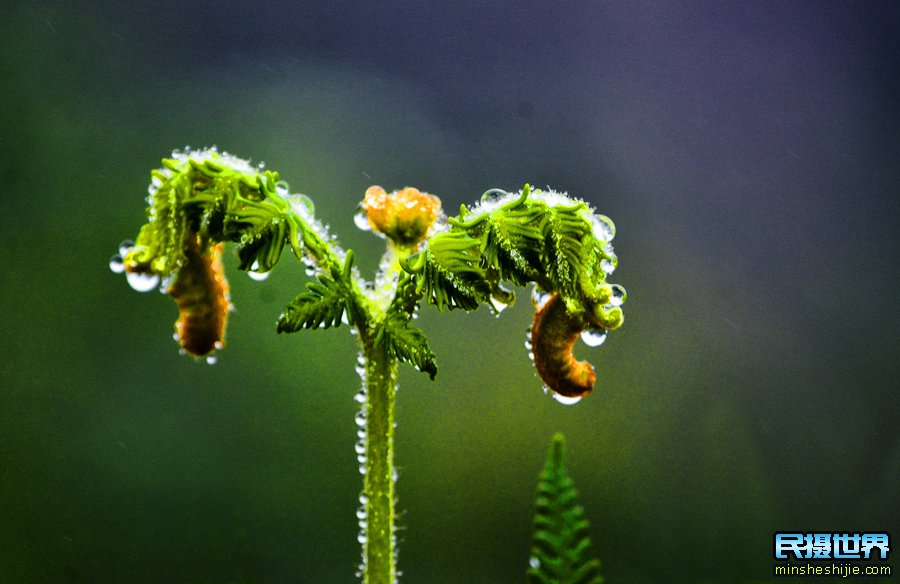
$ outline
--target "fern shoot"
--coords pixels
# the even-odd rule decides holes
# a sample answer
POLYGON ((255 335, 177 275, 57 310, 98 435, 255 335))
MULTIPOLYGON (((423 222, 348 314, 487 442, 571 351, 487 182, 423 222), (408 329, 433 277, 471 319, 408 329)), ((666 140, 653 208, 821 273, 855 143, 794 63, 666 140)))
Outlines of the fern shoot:
MULTIPOLYGON (((552 190, 488 191, 472 209, 463 206, 456 217, 446 217, 436 196, 408 187, 389 193, 377 185, 367 189, 355 225, 385 239, 386 249, 374 279, 368 282, 354 265, 354 251, 345 249, 317 218, 311 198, 293 192, 277 173, 214 149, 176 151, 151 173, 146 221, 134 241, 124 241, 109 265, 117 273, 125 272, 131 286, 142 293, 163 286, 176 301, 181 314, 175 328, 184 353, 214 361, 213 352, 224 348, 227 317, 232 304, 220 257, 226 242, 237 252, 238 269, 261 281, 285 255, 302 261, 311 279, 288 304, 276 322, 279 334, 348 325, 360 348, 362 389, 355 397, 360 404, 357 459, 364 477, 359 518, 362 559, 359 572, 366 584, 394 584, 398 579, 395 516, 396 498, 394 456, 395 409, 398 363, 408 363, 434 380, 439 368, 424 331, 411 324, 422 301, 443 310, 474 310, 483 304, 496 312, 516 299, 509 286, 533 285, 539 296, 553 297, 545 310, 539 302, 532 331, 533 360, 546 391, 563 403, 574 403, 592 390, 596 376, 591 364, 575 361, 571 349, 582 333, 603 336, 623 323, 624 288, 606 282, 618 261, 610 243, 616 233, 612 220, 598 214, 583 201, 552 190)), ((572 574, 592 574, 589 562, 572 574)), ((558 443, 556 472, 560 472, 562 445, 558 443)), ((538 535, 554 533, 549 523, 538 535)), ((577 579, 564 582, 598 582, 577 579)))
POLYGON ((561 434, 555 434, 546 464, 540 476, 537 497, 533 541, 527 574, 527 584, 602 584, 603 579, 600 573, 600 561, 592 556, 592 545, 588 535, 589 524, 577 499, 577 492, 567 469, 565 457, 565 440, 561 434))

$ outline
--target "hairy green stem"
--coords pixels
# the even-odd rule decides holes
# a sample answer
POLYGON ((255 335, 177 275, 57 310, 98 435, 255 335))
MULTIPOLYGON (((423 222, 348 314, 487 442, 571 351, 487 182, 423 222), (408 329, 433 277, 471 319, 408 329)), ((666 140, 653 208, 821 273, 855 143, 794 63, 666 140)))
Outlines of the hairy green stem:
POLYGON ((392 584, 396 581, 395 524, 394 432, 395 402, 397 387, 397 360, 389 355, 384 345, 376 346, 370 336, 361 336, 366 373, 366 400, 365 405, 366 425, 365 454, 366 458, 363 495, 367 524, 363 541, 363 580, 365 584, 392 584))

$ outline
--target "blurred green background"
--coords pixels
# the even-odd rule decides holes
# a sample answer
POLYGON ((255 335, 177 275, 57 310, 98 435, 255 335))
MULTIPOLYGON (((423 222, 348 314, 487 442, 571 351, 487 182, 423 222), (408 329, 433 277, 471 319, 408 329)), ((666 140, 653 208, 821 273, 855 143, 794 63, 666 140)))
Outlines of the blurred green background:
POLYGON ((359 556, 354 512, 361 483, 355 460, 355 346, 346 328, 277 337, 274 321, 306 279, 289 258, 262 284, 232 270, 233 314, 226 349, 213 367, 179 356, 171 336, 176 306, 161 294, 137 294, 107 268, 108 257, 142 224, 149 173, 174 147, 213 145, 278 169, 293 189, 313 196, 318 214, 373 270, 383 243, 353 227, 352 212, 368 185, 415 186, 439 195, 450 212, 492 187, 515 189, 527 181, 580 195, 616 221, 620 267, 612 280, 627 287, 626 324, 600 348, 580 351, 599 368, 596 392, 575 407, 563 407, 542 394, 523 345, 532 310, 526 293, 503 315, 423 312, 419 320, 440 360, 436 382, 405 368, 400 378, 398 443, 403 583, 522 583, 530 539, 533 494, 550 438, 559 429, 569 438, 570 463, 608 584, 770 582, 774 530, 888 530, 900 538, 900 432, 898 428, 898 255, 900 15, 896 3, 543 3, 527 1, 491 3, 332 2, 176 3, 34 1, 6 3, 0 16, 0 172, 3 207, 0 264, 0 583, 315 583, 352 581, 359 556))

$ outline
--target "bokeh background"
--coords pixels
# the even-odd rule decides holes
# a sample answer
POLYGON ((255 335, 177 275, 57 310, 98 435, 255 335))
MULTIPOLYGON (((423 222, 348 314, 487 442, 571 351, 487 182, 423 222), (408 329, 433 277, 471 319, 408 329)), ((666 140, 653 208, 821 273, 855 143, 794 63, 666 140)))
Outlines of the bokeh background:
POLYGON ((615 220, 620 267, 612 280, 627 287, 626 324, 600 348, 580 350, 600 371, 596 392, 575 407, 561 406, 542 394, 522 344, 532 311, 526 290, 503 315, 423 312, 420 322, 440 360, 436 382, 405 368, 401 377, 398 442, 403 583, 522 583, 530 542, 533 495, 551 435, 559 429, 569 439, 570 463, 608 584, 770 582, 774 530, 888 530, 900 538, 900 431, 898 427, 898 196, 900 192, 900 11, 894 2, 321 2, 7 2, 0 15, 0 242, 0 583, 352 583, 358 560, 355 511, 360 483, 354 452, 355 345, 346 328, 277 337, 273 323, 306 278, 288 257, 263 284, 233 271, 229 344, 214 367, 179 356, 171 336, 176 307, 161 294, 137 294, 106 265, 121 240, 134 237, 143 218, 148 172, 175 147, 214 145, 279 170, 295 191, 314 197, 318 214, 373 270, 383 243, 353 226, 352 212, 368 185, 415 186, 439 195, 451 212, 493 186, 516 190, 526 181, 578 194, 615 220))

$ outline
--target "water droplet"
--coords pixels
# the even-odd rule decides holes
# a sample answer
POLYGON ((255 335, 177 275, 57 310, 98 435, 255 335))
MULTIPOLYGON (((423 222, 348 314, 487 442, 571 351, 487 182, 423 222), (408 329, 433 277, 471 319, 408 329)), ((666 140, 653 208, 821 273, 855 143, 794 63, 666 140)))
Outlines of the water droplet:
POLYGON ((546 303, 551 298, 552 294, 543 291, 539 289, 535 286, 532 292, 532 301, 534 305, 538 310, 542 308, 546 303))
POLYGON ((365 534, 364 533, 360 533, 357 538, 359 543, 361 544, 365 544, 367 542, 367 538, 365 534))
POLYGON ((566 405, 573 405, 581 401, 582 396, 569 397, 550 391, 551 395, 554 400, 561 404, 566 405))
POLYGON ((495 296, 490 296, 489 301, 491 305, 495 311, 495 316, 499 317, 501 312, 509 306, 509 305, 494 297, 495 296))
POLYGON ((611 219, 603 215, 592 215, 590 219, 593 234, 596 240, 602 243, 607 243, 615 237, 615 226, 611 219))
POLYGON ((358 469, 359 473, 359 474, 364 475, 366 474, 366 468, 365 464, 361 464, 358 469))
POLYGON ((487 190, 482 196, 481 199, 482 202, 488 202, 495 201, 509 194, 505 191, 498 188, 487 190))
POLYGON ((363 454, 359 454, 358 456, 357 454, 357 462, 361 465, 365 465, 367 461, 367 457, 363 454))
POLYGON ((362 389, 356 393, 354 397, 354 400, 358 403, 364 403, 366 400, 366 393, 364 389, 362 389))
POLYGON ((627 295, 625 289, 621 286, 615 283, 612 287, 611 297, 609 302, 611 306, 616 307, 620 306, 626 301, 627 295))
POLYGON ((162 180, 154 174, 151 178, 151 182, 148 186, 148 194, 153 197, 157 192, 159 188, 162 184, 162 180))
POLYGON ((126 276, 129 285, 135 290, 139 292, 147 292, 157 287, 160 281, 158 276, 154 274, 148 274, 129 272, 126 276))
POLYGON ((356 515, 359 520, 365 520, 367 517, 367 513, 365 509, 364 508, 360 508, 356 510, 356 515))
POLYGON ((368 217, 364 209, 360 205, 354 215, 354 223, 359 230, 366 231, 371 231, 372 227, 369 222, 368 217))
POLYGON ((603 344, 607 337, 607 331, 601 329, 599 330, 586 330, 581 333, 581 339, 588 347, 596 347, 603 344))
POLYGON ((366 506, 368 502, 368 497, 363 493, 362 492, 359 496, 359 501, 362 506, 366 506))
POLYGON ((114 273, 119 274, 124 273, 125 267, 123 259, 121 255, 115 254, 110 258, 109 265, 110 270, 114 273))
POLYGON ((529 559, 529 564, 531 568, 535 569, 539 569, 540 565, 540 563, 539 559, 535 556, 531 556, 529 559))
POLYGON ((131 240, 126 239, 121 242, 118 249, 120 255, 124 257, 134 248, 135 242, 131 240))
POLYGON ((608 275, 612 274, 615 270, 616 267, 613 262, 608 259, 604 258, 601 262, 601 269, 608 275))
POLYGON ((264 272, 248 271, 247 273, 250 278, 255 281, 262 281, 266 280, 269 276, 271 272, 264 272))
POLYGON ((206 357, 206 363, 209 365, 215 365, 217 362, 217 357, 211 355, 206 357))
POLYGON ((366 445, 364 441, 357 441, 359 442, 355 443, 354 449, 357 454, 364 454, 366 449, 366 445))
POLYGON ((296 213, 300 214, 302 216, 312 217, 315 213, 315 206, 311 198, 302 194, 292 194, 289 199, 289 202, 296 213))
POLYGON ((316 276, 317 268, 314 260, 305 255, 301 257, 301 261, 305 267, 305 272, 307 276, 312 277, 316 276))
POLYGON ((356 425, 361 428, 365 428, 366 424, 366 413, 361 411, 356 415, 355 420, 356 425))

